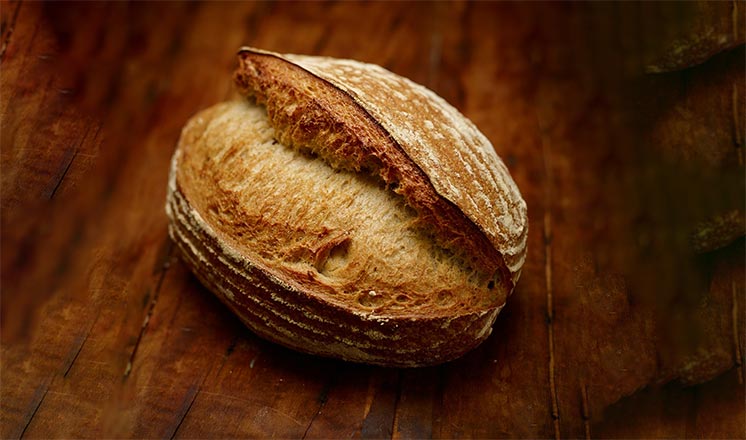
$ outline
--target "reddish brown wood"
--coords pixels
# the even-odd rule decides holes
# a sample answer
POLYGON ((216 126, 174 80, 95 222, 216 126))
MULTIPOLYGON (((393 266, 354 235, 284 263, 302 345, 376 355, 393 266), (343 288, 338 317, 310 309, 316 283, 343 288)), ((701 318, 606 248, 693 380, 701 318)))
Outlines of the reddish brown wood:
MULTIPOLYGON (((695 255, 687 245, 693 217, 728 205, 724 189, 732 180, 713 179, 706 185, 665 158, 681 139, 659 135, 672 120, 660 116, 681 101, 683 108, 715 114, 721 99, 703 91, 711 78, 737 79, 743 65, 743 45, 714 57, 704 65, 655 77, 643 76, 650 19, 637 4, 347 3, 67 3, 5 2, 0 5, 0 104, 1 262, 0 435, 4 437, 221 437, 345 438, 568 437, 744 437, 744 238, 707 254, 695 255), (192 277, 173 251, 166 234, 165 193, 169 161, 183 123, 200 108, 235 96, 230 80, 237 48, 245 44, 278 51, 348 57, 377 63, 432 88, 467 114, 495 144, 529 203, 529 254, 520 283, 484 344, 463 358, 439 367, 411 370, 383 369, 296 354, 256 338, 192 277)), ((727 128, 727 116, 710 119, 718 149, 691 151, 717 173, 742 176, 743 125, 727 128)))

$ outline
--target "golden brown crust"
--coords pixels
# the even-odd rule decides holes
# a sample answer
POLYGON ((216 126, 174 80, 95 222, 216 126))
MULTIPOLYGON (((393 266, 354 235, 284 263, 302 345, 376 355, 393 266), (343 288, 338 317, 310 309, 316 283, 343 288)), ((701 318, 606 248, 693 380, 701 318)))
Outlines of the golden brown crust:
POLYGON ((213 231, 224 246, 250 263, 271 268, 275 277, 288 284, 296 283, 309 295, 323 296, 327 301, 354 313, 375 313, 384 317, 413 316, 451 316, 502 306, 510 289, 506 283, 470 269, 458 258, 439 246, 419 228, 413 227, 417 216, 399 196, 389 191, 373 178, 350 171, 336 171, 321 160, 276 143, 265 109, 249 102, 235 101, 218 104, 197 114, 184 128, 174 166, 176 184, 192 211, 213 231))
POLYGON ((489 143, 469 121, 431 92, 379 67, 350 61, 316 57, 285 56, 243 47, 239 54, 241 64, 234 77, 241 92, 266 105, 270 119, 282 143, 314 152, 336 168, 367 171, 378 175, 417 210, 421 224, 433 231, 441 244, 467 259, 477 270, 516 282, 524 259, 527 233, 526 207, 514 183, 489 143), (394 92, 404 99, 390 99, 390 107, 382 111, 375 103, 376 98, 371 92, 376 90, 385 98, 394 92), (423 116, 419 120, 409 121, 414 110, 408 103, 411 99, 423 116), (347 72, 347 82, 334 80, 343 72, 347 72), (364 75, 363 80, 353 75, 364 75))
POLYGON ((390 366, 428 366, 457 358, 483 341, 513 288, 523 262, 527 227, 525 203, 491 145, 469 121, 431 92, 379 68, 345 61, 291 56, 295 61, 251 50, 244 58, 236 77, 240 89, 264 107, 247 101, 224 102, 194 116, 185 127, 172 163, 167 204, 170 234, 195 275, 260 336, 300 351, 354 361, 390 366), (382 114, 380 97, 367 95, 378 81, 399 81, 392 91, 409 96, 422 110, 422 120, 413 124, 414 109, 401 103, 390 106, 396 117, 382 114), (362 86, 356 91, 325 76, 340 67, 371 75, 370 83, 349 76, 345 79, 362 86))

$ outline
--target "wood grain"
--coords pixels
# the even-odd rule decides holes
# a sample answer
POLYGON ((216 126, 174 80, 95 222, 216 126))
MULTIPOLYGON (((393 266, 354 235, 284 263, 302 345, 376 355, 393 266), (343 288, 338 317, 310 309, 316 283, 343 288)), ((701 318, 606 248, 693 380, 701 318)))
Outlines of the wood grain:
POLYGON ((655 438, 746 438, 744 398, 744 239, 734 236, 699 255, 690 245, 693 222, 743 205, 743 126, 738 123, 745 46, 738 40, 697 66, 656 76, 645 74, 650 21, 639 4, 393 3, 45 3, 13 1, 0 3, 0 262, 2 293, 0 300, 0 435, 4 438, 198 437, 367 438, 560 438, 564 437, 655 438), (397 370, 350 364, 298 354, 259 339, 240 324, 186 269, 167 238, 164 205, 169 161, 184 122, 199 109, 236 96, 230 80, 237 49, 243 44, 281 52, 329 55, 376 63, 432 88, 477 123, 509 167, 530 208, 529 255, 519 284, 485 344, 457 361, 429 369, 397 370), (681 119, 701 141, 676 137, 681 119), (713 174, 692 173, 701 165, 713 174))

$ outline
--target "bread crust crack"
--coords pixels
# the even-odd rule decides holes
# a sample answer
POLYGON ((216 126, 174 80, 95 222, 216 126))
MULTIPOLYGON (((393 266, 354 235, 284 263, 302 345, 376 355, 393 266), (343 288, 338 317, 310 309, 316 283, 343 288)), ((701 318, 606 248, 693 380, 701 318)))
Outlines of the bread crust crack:
MULTIPOLYGON (((420 225, 432 233, 441 245, 456 253, 475 269, 490 274, 512 286, 517 280, 525 253, 525 238, 527 231, 525 216, 525 204, 508 176, 506 181, 515 198, 508 207, 515 207, 523 217, 518 223, 518 238, 523 242, 518 246, 501 246, 515 254, 510 268, 502 252, 499 237, 496 245, 478 224, 465 214, 456 203, 438 193, 426 172, 411 159, 399 141, 375 118, 361 106, 349 92, 326 80, 317 69, 312 73, 305 68, 314 63, 316 57, 296 57, 292 61, 306 61, 295 63, 277 54, 245 48, 239 52, 240 65, 234 76, 240 92, 260 104, 266 106, 271 123, 282 143, 317 155, 335 168, 370 173, 378 176, 394 191, 404 197, 407 203, 417 211, 420 225)), ((433 122, 427 119, 426 129, 434 128, 433 122)))

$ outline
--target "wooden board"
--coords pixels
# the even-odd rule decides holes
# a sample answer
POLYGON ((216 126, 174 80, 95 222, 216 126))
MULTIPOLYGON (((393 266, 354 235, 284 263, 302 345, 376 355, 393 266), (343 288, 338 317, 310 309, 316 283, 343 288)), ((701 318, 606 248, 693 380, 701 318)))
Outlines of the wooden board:
MULTIPOLYGON (((744 438, 744 239, 731 239, 705 254, 695 254, 689 243, 692 225, 704 217, 743 207, 743 45, 715 54, 702 65, 655 76, 643 73, 651 58, 645 42, 662 18, 635 4, 393 3, 45 3, 1 2, 0 79, 1 287, 0 434, 3 438, 118 437, 445 438, 648 437, 744 438), (187 270, 168 239, 164 206, 169 161, 184 122, 199 109, 236 96, 231 81, 236 51, 242 44, 283 52, 347 57, 375 63, 430 87, 470 117, 489 138, 510 169, 530 208, 529 254, 519 286, 498 319, 490 339, 466 357, 439 367, 409 370, 384 369, 301 355, 261 340, 241 325, 187 270), (709 127, 703 142, 679 142, 670 109, 686 114, 687 127, 709 127), (703 150, 670 158, 677 145, 703 150), (727 87, 722 100, 701 89, 727 87)), ((725 11, 739 17, 738 1, 725 11)))

